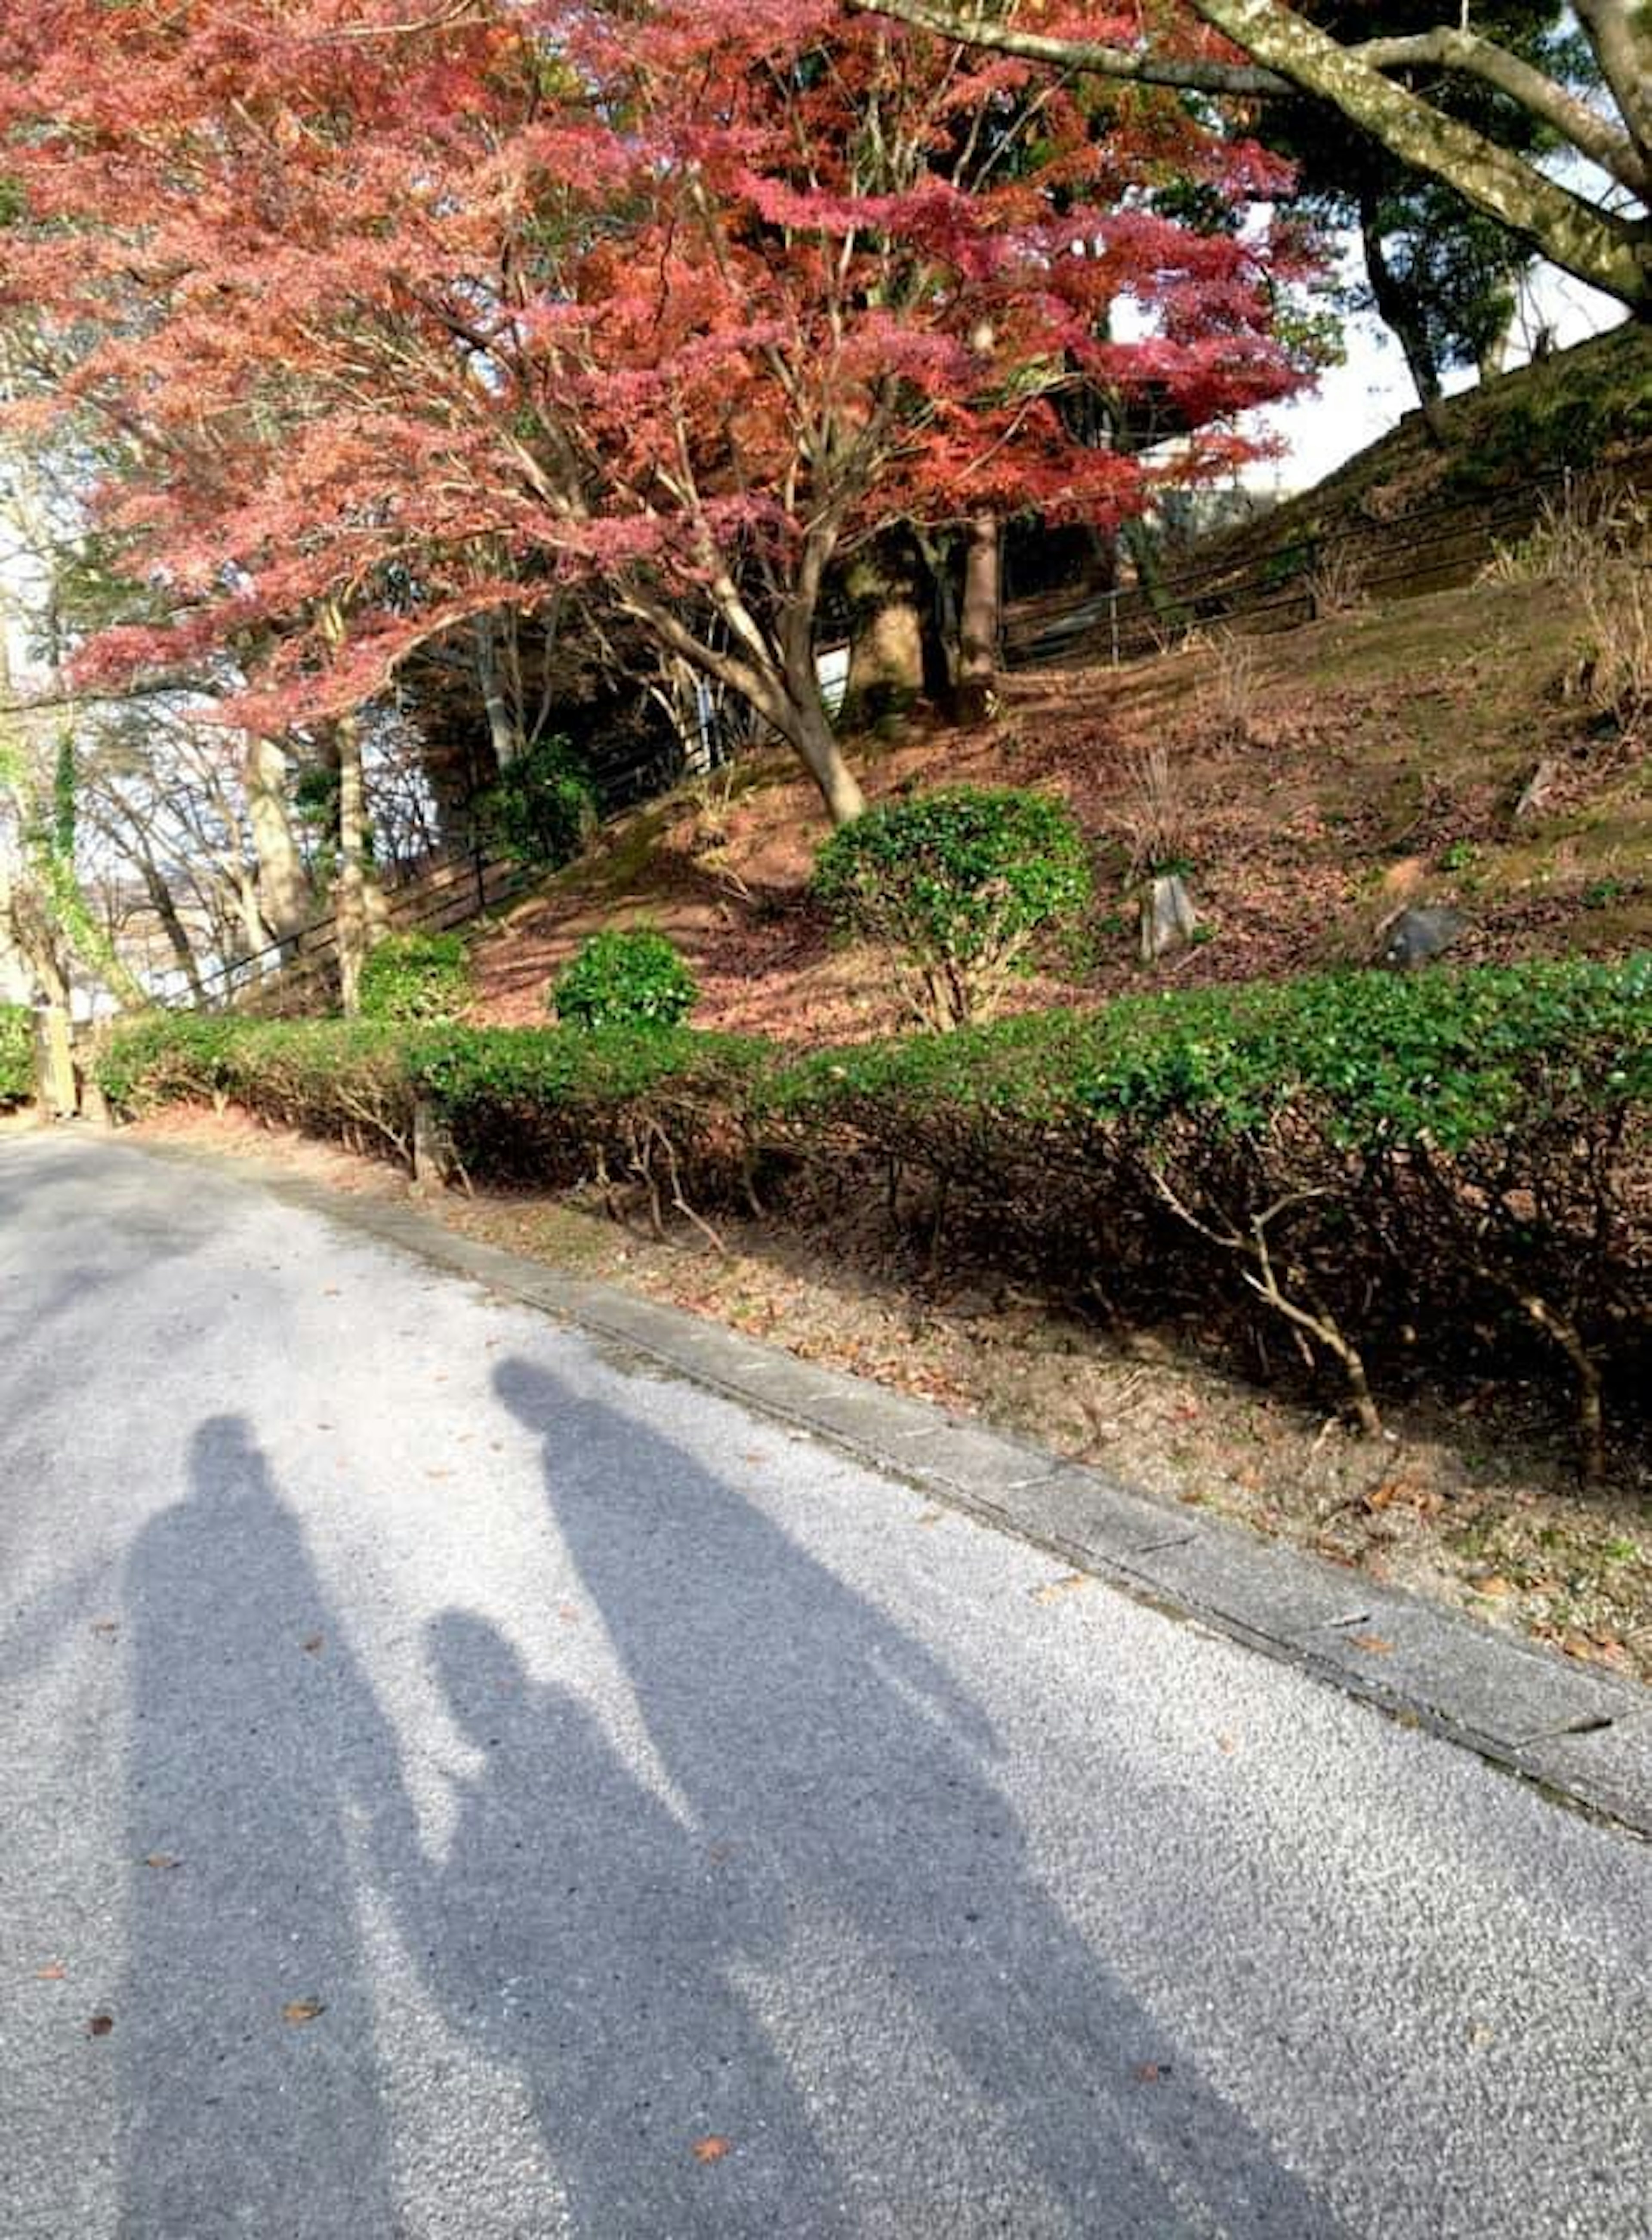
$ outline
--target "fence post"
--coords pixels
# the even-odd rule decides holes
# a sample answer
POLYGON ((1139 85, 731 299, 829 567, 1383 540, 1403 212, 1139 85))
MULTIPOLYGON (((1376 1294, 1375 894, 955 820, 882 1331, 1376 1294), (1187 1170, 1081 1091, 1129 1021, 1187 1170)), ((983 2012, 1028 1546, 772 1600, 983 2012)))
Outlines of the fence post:
POLYGON ((1119 666, 1120 654, 1119 611, 1118 605, 1119 593, 1116 585, 1108 593, 1109 617, 1111 654, 1111 665, 1119 666))

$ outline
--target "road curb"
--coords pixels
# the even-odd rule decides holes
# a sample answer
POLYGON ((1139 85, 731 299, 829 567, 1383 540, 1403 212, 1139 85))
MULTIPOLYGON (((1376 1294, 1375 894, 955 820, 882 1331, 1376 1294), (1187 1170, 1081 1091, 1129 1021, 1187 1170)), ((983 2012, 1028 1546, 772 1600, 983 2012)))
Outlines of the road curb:
POLYGON ((143 1157, 205 1167, 578 1327, 632 1362, 669 1372, 799 1430, 1178 1618, 1199 1624, 1302 1670, 1392 1717, 1469 1750, 1571 1806, 1652 1840, 1652 1692, 1296 1549, 1265 1541, 1236 1523, 1153 1497, 1009 1433, 789 1353, 706 1319, 461 1236, 408 1203, 352 1198, 256 1159, 180 1145, 117 1145, 143 1157))

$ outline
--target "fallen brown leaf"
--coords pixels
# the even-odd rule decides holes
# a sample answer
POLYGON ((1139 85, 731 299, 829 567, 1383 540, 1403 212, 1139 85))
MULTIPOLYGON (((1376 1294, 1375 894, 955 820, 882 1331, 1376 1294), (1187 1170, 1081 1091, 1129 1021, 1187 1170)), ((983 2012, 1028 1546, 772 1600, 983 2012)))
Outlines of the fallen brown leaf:
POLYGON ((713 2163, 723 2158, 730 2150, 731 2141, 726 2137, 711 2134, 694 2143, 691 2151, 696 2161, 703 2164, 713 2163))
POLYGON ((325 2011, 324 2003, 313 1999, 302 1999, 287 2002, 282 2008, 282 2019, 290 2024, 301 2025, 311 2022, 325 2011))
POLYGON ((324 1645, 324 1637, 318 1632, 305 1638, 300 1646, 305 1652, 314 1654, 319 1652, 324 1645))
POLYGON ((1137 2081, 1146 2083, 1161 2082, 1171 2073, 1169 2065, 1147 2062, 1137 2065, 1135 2073, 1137 2081))
POLYGON ((1353 1645, 1370 1654, 1385 1655, 1392 1653, 1394 1647, 1393 1642, 1375 1633, 1352 1635, 1350 1639, 1353 1645))
POLYGON ((147 1867, 157 1871, 169 1871, 180 1868, 182 1860, 176 1856, 157 1851, 146 1856, 142 1863, 147 1867))
POLYGON ((107 2037, 112 2031, 114 2025, 112 2017, 106 2013, 98 2013, 90 2017, 87 2027, 89 2035, 97 2037, 107 2037))
POLYGON ((64 1964, 58 1961, 53 1961, 40 1967, 35 1972, 37 1980, 53 1982, 64 1980, 67 1973, 64 1964))
POLYGON ((1073 1573, 1049 1582, 1031 1592, 1031 1599, 1041 1604, 1049 1604, 1067 1594, 1088 1586, 1091 1582, 1087 1574, 1073 1573))

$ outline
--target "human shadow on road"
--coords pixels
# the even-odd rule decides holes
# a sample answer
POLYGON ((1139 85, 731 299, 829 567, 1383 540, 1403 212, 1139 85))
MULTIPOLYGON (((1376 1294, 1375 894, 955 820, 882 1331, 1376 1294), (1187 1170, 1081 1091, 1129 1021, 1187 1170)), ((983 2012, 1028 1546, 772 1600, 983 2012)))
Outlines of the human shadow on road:
POLYGON ((355 1831, 400 1793, 395 1742, 329 1608, 300 1531, 243 1420, 226 1415, 203 1423, 190 1443, 189 1498, 152 1519, 134 1545, 126 1574, 123 1629, 132 1663, 126 1815, 130 1881, 128 1963, 110 2044, 120 2064, 121 2240, 387 2240, 397 2229, 388 2190, 385 2140, 355 1897, 368 1844, 355 1831))
POLYGON ((532 1683, 517 1652, 487 1618, 453 1609, 433 1622, 427 1637, 431 1665, 456 1728, 482 1757, 476 1774, 453 1780, 457 1812, 444 1850, 410 1871, 390 1850, 385 1878, 399 1900, 403 1942, 420 1955, 445 2019, 493 2064, 515 2073, 530 2097, 543 2157, 561 2198, 565 2224, 540 2207, 541 2226, 595 2240, 637 2240, 706 2230, 723 2240, 829 2230, 836 2190, 782 2064, 731 1978, 726 1908, 706 1845, 627 1764, 588 1707, 565 1687, 532 1683), (729 2137, 741 2139, 741 2163, 709 2179, 729 2137))
MULTIPOLYGON (((551 1857, 573 1828, 603 1889, 581 1909, 628 2002, 656 2003, 624 2065, 631 2094, 673 2099, 718 2048, 718 2128, 759 2150, 740 2217, 709 2190, 673 2222, 588 2218, 581 2232, 1062 2233, 1093 2240, 1336 2234, 1342 2229, 1077 1932, 1030 1868, 1023 1832, 996 1777, 993 1726, 944 1664, 803 1548, 729 1481, 636 1420, 580 1397, 535 1364, 512 1358, 495 1370, 496 1390, 541 1439, 554 1519, 631 1685, 651 1749, 683 1810, 677 1822, 616 1790, 614 1766, 568 1703, 537 1705, 456 1853, 448 1896, 464 1895, 463 1938, 449 1903, 441 1935, 450 1956, 490 1920, 526 1951, 540 1931, 539 1910, 511 1919, 527 1882, 485 1820, 509 1813, 520 1756, 536 1750, 561 1797, 547 1837, 551 1857), (709 2034, 683 2029, 702 2001, 718 2019, 709 2034), (844 2184, 829 2196, 832 2157, 844 2184)), ((554 2156, 564 2151, 568 2123, 606 2123, 610 2162, 620 2152, 615 2109, 567 2103, 554 2062, 537 2095, 554 2156)), ((450 2009, 483 1984, 448 1983, 450 2009)), ((589 2170, 594 2200, 615 2171, 589 2170)), ((533 1808, 516 1840, 535 1843, 533 1808)))

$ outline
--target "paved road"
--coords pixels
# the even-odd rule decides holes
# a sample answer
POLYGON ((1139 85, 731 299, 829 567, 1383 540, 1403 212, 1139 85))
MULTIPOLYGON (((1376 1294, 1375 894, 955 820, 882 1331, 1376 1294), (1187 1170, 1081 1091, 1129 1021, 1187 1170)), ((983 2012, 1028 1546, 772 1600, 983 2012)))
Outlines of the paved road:
POLYGON ((5 2240, 508 2240, 953 2236, 1646 2237, 1649 2213, 1649 1854, 1430 1738, 1098 1587, 1062 1588, 1050 1560, 686 1385, 636 1372, 545 1321, 229 1180, 62 1136, 0 1143, 0 2233, 5 2240))

